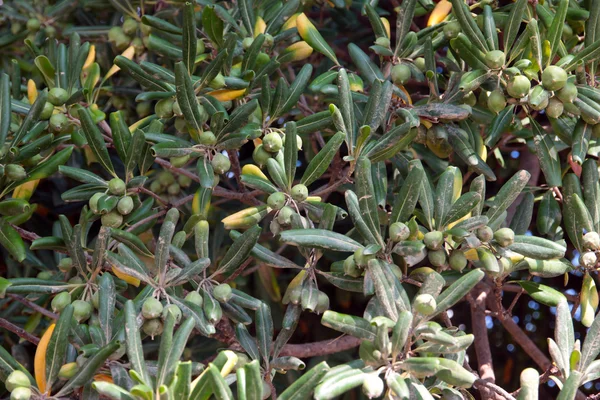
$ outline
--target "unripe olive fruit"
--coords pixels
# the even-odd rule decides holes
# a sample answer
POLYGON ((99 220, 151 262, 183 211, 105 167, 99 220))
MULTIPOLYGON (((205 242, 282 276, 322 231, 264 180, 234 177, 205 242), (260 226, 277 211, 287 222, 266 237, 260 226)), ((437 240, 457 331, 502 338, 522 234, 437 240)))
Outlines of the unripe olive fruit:
POLYGON ((52 277, 52 273, 49 271, 41 271, 43 272, 39 272, 36 276, 37 279, 46 280, 50 280, 52 277))
POLYGON ((288 206, 284 206, 279 212, 277 215, 277 222, 281 225, 287 225, 291 224, 291 220, 292 216, 295 212, 292 208, 288 206))
POLYGON ((93 213, 97 214, 99 213, 98 208, 98 203, 99 199, 103 197, 105 193, 98 192, 93 195, 90 199, 88 204, 90 209, 93 213))
POLYGON ((463 252, 458 250, 454 250, 450 255, 449 260, 449 264, 452 269, 459 272, 463 270, 467 265, 468 261, 466 257, 463 252))
POLYGON ((202 40, 198 40, 196 44, 196 54, 199 55, 204 53, 205 51, 205 45, 203 41, 202 40))
POLYGON ((191 158, 189 154, 184 155, 176 157, 172 157, 170 158, 170 162, 174 167, 179 168, 185 166, 190 159, 191 158))
POLYGON ((116 211, 112 211, 108 213, 103 215, 102 214, 101 221, 102 225, 107 226, 105 227, 117 228, 121 226, 123 222, 123 216, 119 213, 116 211))
POLYGON ((185 300, 190 302, 199 306, 203 306, 203 297, 199 293, 195 291, 191 291, 186 295, 185 300))
POLYGON ((50 128, 55 131, 57 132, 61 132, 66 128, 69 123, 69 122, 66 116, 62 113, 56 113, 51 116, 49 120, 50 128))
POLYGON ((73 284, 74 284, 78 285, 83 283, 83 279, 79 276, 74 276, 68 280, 68 283, 73 284))
POLYGON ((477 101, 477 99, 474 93, 472 91, 468 93, 463 97, 463 103, 468 105, 472 107, 476 105, 477 101))
POLYGON ((270 194, 267 200, 267 205, 270 207, 275 210, 279 210, 284 207, 284 206, 286 202, 286 197, 284 193, 278 192, 277 192, 270 194))
POLYGON ((600 248, 600 235, 596 232, 591 231, 591 232, 586 233, 583 237, 583 244, 586 249, 595 250, 599 250, 600 248))
POLYGON ((69 272, 73 266, 73 259, 72 259, 69 257, 64 257, 58 264, 58 269, 63 272, 69 272))
POLYGON ((59 313, 70 304, 71 304, 71 296, 69 292, 62 292, 58 294, 52 299, 51 306, 52 308, 55 313, 59 313))
POLYGON ((133 210, 134 204, 133 199, 129 196, 123 196, 119 201, 117 205, 117 211, 122 215, 128 215, 133 210))
POLYGON ((292 304, 296 305, 300 303, 302 292, 302 287, 303 286, 299 285, 294 287, 289 291, 289 299, 292 304))
POLYGON ((18 387, 13 390, 10 397, 10 400, 29 400, 31 397, 32 393, 30 388, 28 387, 18 387))
POLYGON ((118 178, 114 178, 109 181, 108 185, 108 189, 110 193, 118 196, 125 194, 126 189, 126 185, 124 181, 122 179, 118 178))
POLYGON ((42 120, 46 120, 50 119, 52 115, 54 110, 54 106, 52 103, 48 102, 47 101, 44 105, 43 110, 40 117, 42 120))
POLYGON ((176 305, 175 304, 171 304, 164 307, 162 314, 162 320, 166 320, 169 313, 173 314, 175 318, 175 323, 178 324, 181 320, 182 316, 182 312, 180 308, 176 305))
POLYGON ((435 310, 437 306, 436 301, 432 295, 428 294, 420 294, 415 297, 414 302, 414 306, 416 311, 426 316, 431 315, 435 310))
POLYGON ((564 103, 572 103, 575 99, 577 96, 578 92, 577 88, 574 83, 568 82, 567 82, 563 88, 559 90, 555 94, 558 99, 564 103))
POLYGON ((489 226, 485 226, 477 229, 476 234, 477 238, 479 239, 483 242, 488 242, 492 239, 494 234, 492 230, 489 226))
POLYGON ((27 30, 31 32, 37 32, 41 27, 41 21, 36 18, 32 18, 28 20, 26 24, 27 30))
POLYGON ((496 89, 489 94, 487 101, 487 105, 490 111, 497 113, 503 110, 506 106, 506 99, 502 90, 496 89))
POLYGON ((146 320, 142 326, 142 329, 144 333, 151 337, 152 340, 156 336, 158 336, 162 334, 164 327, 164 326, 161 320, 157 319, 149 319, 151 320, 146 320))
POLYGON ((46 36, 50 38, 54 38, 56 35, 56 28, 55 28, 52 26, 46 26, 44 32, 45 30, 46 36))
POLYGON ((120 26, 114 26, 109 29, 108 33, 108 37, 109 41, 114 42, 119 37, 124 35, 123 28, 120 26))
POLYGON ((16 164, 9 164, 5 166, 4 172, 7 177, 10 181, 19 181, 25 179, 27 176, 25 169, 20 165, 16 164))
POLYGON ((554 91, 562 89, 565 85, 567 81, 568 76, 565 70, 560 67, 554 66, 548 66, 542 73, 542 84, 545 89, 549 90, 554 91))
POLYGON ((31 382, 25 373, 19 370, 13 370, 7 378, 5 382, 5 386, 8 391, 11 392, 20 387, 28 388, 31 386, 31 382))
POLYGON ((232 291, 231 286, 225 283, 215 286, 213 289, 213 296, 217 301, 222 302, 226 302, 230 300, 232 296, 232 291))
POLYGON ((563 103, 559 100, 555 98, 551 98, 549 101, 545 111, 548 117, 554 118, 558 118, 562 115, 564 111, 564 107, 563 103))
POLYGON ((446 265, 446 252, 442 249, 438 250, 429 250, 427 254, 429 262, 434 266, 437 267, 441 267, 446 265))
POLYGON ((392 81, 396 84, 402 84, 409 80, 411 77, 411 72, 410 68, 406 65, 402 64, 398 64, 393 66, 391 73, 392 81))
POLYGON ((407 225, 401 222, 396 222, 389 226, 389 237, 393 242, 397 242, 407 240, 410 235, 410 230, 407 225))
POLYGON ((375 255, 365 255, 364 253, 364 249, 362 248, 358 248, 354 253, 354 258, 356 265, 362 268, 364 268, 368 265, 368 261, 375 258, 375 255))
POLYGON ((228 157, 220 153, 216 153, 218 154, 215 154, 211 162, 211 164, 216 175, 217 174, 222 174, 228 171, 231 167, 231 163, 228 157))
POLYGON ((146 101, 142 102, 140 102, 136 104, 136 112, 138 116, 143 118, 144 117, 149 116, 152 111, 152 106, 150 102, 146 101))
POLYGON ((99 293, 97 290, 91 297, 91 301, 92 305, 95 309, 98 309, 99 307, 99 293))
POLYGON ((72 302, 73 308, 73 315, 76 320, 81 323, 87 320, 91 316, 92 312, 92 305, 86 301, 80 300, 76 300, 72 302))
POLYGON ((505 63, 506 59, 506 57, 504 52, 499 50, 494 50, 487 52, 485 55, 485 60, 486 64, 489 68, 496 69, 503 67, 505 63))
POLYGON ((244 49, 248 49, 252 44, 254 40, 255 39, 251 37, 247 37, 243 39, 242 44, 242 45, 244 49))
POLYGON ((167 118, 171 118, 173 115, 173 108, 174 100, 170 98, 166 98, 158 101, 155 105, 155 112, 158 117, 166 119, 167 118))
POLYGON ((167 186, 175 182, 175 178, 171 172, 167 171, 164 171, 160 172, 157 178, 161 185, 166 187, 167 186))
POLYGON ((155 180, 156 181, 152 181, 149 188, 151 192, 158 193, 156 194, 162 193, 163 189, 163 188, 159 181, 155 180))
POLYGON ((305 185, 301 184, 296 184, 298 185, 293 186, 291 190, 291 196, 294 200, 298 202, 302 202, 306 200, 308 196, 308 189, 305 185))
POLYGON ((423 72, 425 69, 426 68, 425 64, 425 60, 423 57, 419 57, 414 60, 414 64, 419 70, 423 72))
POLYGON ((515 235, 513 230, 509 228, 502 228, 497 230, 494 234, 494 239, 500 246, 505 247, 510 246, 514 241, 514 239, 515 235))
POLYGON ((262 144, 264 149, 265 150, 271 153, 277 153, 283 146, 282 138, 279 134, 275 132, 271 132, 264 136, 262 144))
POLYGON ((181 132, 183 133, 188 132, 188 125, 184 117, 176 117, 175 120, 174 125, 177 132, 181 132))
POLYGON ((354 255, 350 255, 352 256, 347 257, 343 265, 344 270, 344 274, 353 277, 357 278, 361 276, 363 272, 356 264, 356 263, 354 259, 354 255))
POLYGON ((163 306, 161 302, 156 298, 150 297, 145 300, 142 306, 142 316, 146 319, 151 319, 158 318, 162 314, 163 310, 163 306))
POLYGON ((72 362, 62 365, 61 367, 58 374, 59 379, 63 380, 67 380, 71 378, 76 374, 79 369, 79 367, 76 362, 72 362))
POLYGON ((131 18, 127 18, 122 25, 123 31, 126 35, 132 36, 137 32, 138 26, 138 22, 131 18))
POLYGON ((68 92, 64 89, 62 88, 56 87, 51 89, 48 93, 48 101, 55 106, 61 106, 65 104, 69 97, 68 92))
POLYGON ((384 382, 380 377, 373 374, 367 374, 363 382, 362 387, 362 393, 370 399, 379 397, 383 394, 384 388, 384 382))
POLYGON ((317 315, 323 313, 329 309, 330 301, 330 300, 327 294, 321 291, 319 291, 318 296, 317 305, 314 311, 317 315))
POLYGON ((436 250, 440 249, 444 241, 443 234, 442 232, 438 231, 432 231, 427 233, 426 233, 423 240, 426 247, 431 250, 436 250))
POLYGON ((390 46, 390 40, 386 37, 378 37, 375 42, 375 44, 384 47, 389 48, 390 46))
POLYGON ((521 98, 527 95, 531 88, 531 81, 526 77, 522 75, 516 75, 508 82, 507 87, 507 91, 510 96, 514 98, 521 98))
POLYGON ((211 146, 216 144, 217 143, 217 139, 213 132, 211 131, 204 131, 199 134, 199 143, 206 146, 211 146))
POLYGON ((268 160, 272 157, 270 153, 265 150, 263 145, 261 144, 256 147, 253 152, 252 156, 254 161, 257 165, 261 167, 267 164, 268 160))

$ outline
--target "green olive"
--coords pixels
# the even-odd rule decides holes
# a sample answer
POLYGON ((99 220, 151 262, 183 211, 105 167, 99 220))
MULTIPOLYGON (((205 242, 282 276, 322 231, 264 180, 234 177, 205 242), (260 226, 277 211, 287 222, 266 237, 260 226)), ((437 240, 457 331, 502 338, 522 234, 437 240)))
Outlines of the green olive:
POLYGON ((306 200, 308 196, 308 189, 305 185, 301 184, 298 184, 291 188, 291 196, 294 200, 298 202, 302 202, 306 200))
POLYGON ((10 400, 29 400, 31 397, 32 393, 31 388, 27 387, 18 387, 13 390, 10 396, 10 400))
POLYGON ((155 105, 155 113, 159 118, 163 119, 167 119, 172 117, 174 113, 173 114, 173 110, 174 100, 171 98, 166 98, 158 101, 155 105))
POLYGON ((441 249, 439 250, 429 250, 427 254, 429 260, 433 266, 437 267, 441 267, 446 265, 446 263, 447 259, 445 250, 441 249))
POLYGON ((163 322, 158 319, 149 319, 151 320, 146 320, 142 326, 142 329, 145 334, 151 337, 152 340, 156 336, 158 336, 162 334, 164 327, 163 322))
POLYGON ((68 272, 72 269, 73 265, 73 262, 71 258, 69 257, 64 257, 66 258, 62 258, 59 263, 58 268, 61 272, 68 272))
POLYGON ((14 370, 10 374, 6 379, 5 384, 6 389, 10 392, 14 391, 15 389, 20 387, 27 388, 31 387, 31 382, 25 373, 19 370, 14 370))
POLYGON ((562 102, 556 98, 551 98, 549 101, 545 111, 548 117, 554 118, 558 118, 563 114, 564 110, 564 106, 562 102))
POLYGON ((529 96, 529 104, 532 109, 539 111, 544 109, 548 106, 550 95, 551 94, 540 85, 539 86, 534 87, 531 92, 529 96))
POLYGON ((439 231, 432 231, 425 234, 423 239, 424 243, 428 249, 432 250, 436 250, 440 249, 444 241, 443 233, 439 231))
POLYGON ((171 157, 170 160, 171 165, 172 165, 177 168, 180 168, 186 165, 190 159, 191 158, 189 154, 184 155, 176 157, 171 157))
POLYGON ((126 189, 126 185, 124 181, 122 179, 118 178, 114 178, 109 181, 108 185, 108 189, 111 194, 119 196, 125 194, 126 189))
POLYGON ((25 170, 21 165, 15 164, 9 164, 5 166, 4 172, 9 181, 19 181, 24 179, 28 176, 25 170))
POLYGON ((36 18, 32 18, 28 20, 26 24, 27 30, 31 32, 36 32, 40 30, 41 26, 41 21, 36 18))
POLYGON ((109 29, 107 36, 108 36, 109 41, 114 42, 115 42, 117 38, 124 35, 124 32, 121 26, 114 26, 109 29))
POLYGON ((177 179, 177 181, 180 186, 180 187, 185 188, 189 187, 192 183, 192 179, 189 177, 185 175, 179 175, 177 179))
POLYGON ((218 73, 218 74, 210 83, 209 81, 209 86, 213 89, 217 90, 223 88, 225 85, 225 80, 224 76, 220 73, 218 73))
POLYGON ((275 132, 271 132, 264 136, 262 145, 265 150, 271 153, 276 153, 281 150, 283 146, 283 142, 281 136, 275 132))
POLYGON ((204 131, 199 134, 199 143, 206 146, 212 146, 216 144, 217 143, 217 139, 213 132, 209 131, 204 131))
POLYGON ((251 37, 247 37, 243 39, 242 44, 243 49, 247 50, 252 44, 254 40, 255 39, 251 37))
POLYGON ((134 207, 134 203, 132 198, 129 196, 125 196, 121 198, 117 204, 117 211, 122 215, 128 215, 132 211, 134 207))
POLYGON ((449 264, 452 269, 459 272, 463 270, 467 265, 468 261, 463 251, 455 250, 450 254, 449 260, 449 264))
POLYGON ((267 205, 273 209, 278 210, 282 209, 285 205, 286 201, 286 197, 284 193, 279 192, 275 192, 270 195, 267 200, 267 205))
POLYGON ((167 193, 173 196, 177 195, 180 193, 181 189, 180 185, 178 183, 174 183, 170 185, 169 185, 167 189, 167 193))
POLYGON ((195 291, 191 291, 186 295, 185 300, 194 304, 201 307, 203 304, 203 297, 199 293, 195 291))
POLYGON ((73 315, 76 320, 80 323, 85 321, 90 318, 93 309, 91 304, 85 301, 81 300, 76 300, 72 302, 73 308, 73 315))
POLYGON ((138 117, 142 118, 147 116, 151 114, 152 110, 152 106, 150 102, 146 101, 142 102, 140 102, 136 104, 136 112, 138 116, 138 117))
POLYGON ((356 264, 354 257, 354 255, 350 255, 352 256, 347 257, 343 265, 344 270, 344 274, 353 277, 357 278, 361 276, 363 272, 356 264))
POLYGON ((158 174, 157 178, 161 185, 165 187, 175 182, 175 178, 173 174, 171 172, 167 171, 162 171, 158 174))
POLYGON ((216 153, 218 154, 215 154, 211 162, 213 169, 216 174, 223 174, 228 171, 231 167, 231 163, 228 157, 220 153, 216 153))
POLYGON ((230 300, 232 296, 232 291, 231 286, 225 283, 215 286, 213 289, 213 297, 218 301, 224 303, 230 300))
POLYGON ((178 324, 181 320, 182 316, 182 312, 178 305, 173 304, 171 304, 164 307, 162 314, 162 320, 166 320, 169 313, 173 314, 175 318, 175 323, 178 324))
POLYGON ((504 66, 506 59, 505 52, 498 50, 493 50, 485 53, 485 60, 486 64, 489 68, 496 69, 502 68, 504 66))
POLYGON ((268 159, 272 157, 270 153, 265 150, 263 145, 261 144, 256 147, 253 152, 252 156, 255 163, 261 167, 262 167, 267 164, 268 159))
POLYGON ((567 82, 564 87, 556 92, 556 97, 561 101, 564 103, 572 103, 575 99, 577 96, 578 92, 577 88, 574 83, 568 82, 567 82))
POLYGON ((487 105, 490 110, 495 113, 498 113, 503 110, 506 106, 506 99, 502 90, 496 89, 489 94, 487 102, 487 105))
POLYGON ((515 235, 513 230, 509 228, 502 228, 497 230, 494 234, 494 239, 500 246, 505 247, 510 246, 514 241, 515 235))
POLYGON ((99 199, 103 197, 105 193, 98 192, 93 195, 89 200, 89 207, 92 212, 96 214, 100 213, 99 212, 98 207, 98 203, 99 199))
POLYGON ((414 302, 414 307, 417 312, 426 316, 433 314, 435 311, 437 306, 436 301, 432 295, 428 294, 420 294, 415 297, 414 302))
POLYGON ((560 67, 556 66, 549 66, 542 72, 542 84, 546 90, 554 91, 562 89, 565 85, 567 81, 568 76, 565 70, 560 67))
POLYGON ((53 131, 58 132, 63 132, 68 125, 69 123, 68 118, 62 113, 56 113, 51 116, 49 121, 50 127, 53 131))
POLYGON ((525 96, 529 93, 531 87, 531 83, 529 79, 522 75, 515 75, 509 82, 507 86, 507 91, 510 96, 514 98, 521 98, 525 96))
POLYGON ((157 299, 153 297, 149 297, 143 303, 141 312, 143 317, 147 319, 151 319, 158 318, 162 314, 163 310, 163 306, 161 302, 157 299))
POLYGON ((403 64, 397 64, 392 68, 391 73, 392 81, 396 84, 403 84, 411 78, 411 70, 407 65, 403 64))
POLYGON ((456 21, 449 21, 443 28, 443 32, 445 36, 447 39, 451 39, 456 38, 461 31, 460 24, 456 21))
POLYGON ((129 18, 127 18, 124 22, 122 26, 123 30, 124 33, 129 36, 134 36, 137 31, 138 27, 138 23, 135 19, 129 18))
POLYGON ((281 209, 277 215, 277 222, 282 225, 287 225, 291 224, 291 219, 295 212, 291 207, 287 206, 286 206, 281 209))
POLYGON ((423 57, 419 57, 414 60, 414 64, 420 71, 424 72, 426 67, 425 64, 425 60, 423 57))
POLYGON ((47 101, 44 105, 44 107, 40 117, 42 120, 46 120, 50 119, 52 115, 54 110, 54 106, 52 103, 48 102, 47 101))
POLYGON ((488 242, 492 239, 494 234, 492 229, 488 226, 484 226, 479 228, 475 231, 477 238, 483 242, 488 242))

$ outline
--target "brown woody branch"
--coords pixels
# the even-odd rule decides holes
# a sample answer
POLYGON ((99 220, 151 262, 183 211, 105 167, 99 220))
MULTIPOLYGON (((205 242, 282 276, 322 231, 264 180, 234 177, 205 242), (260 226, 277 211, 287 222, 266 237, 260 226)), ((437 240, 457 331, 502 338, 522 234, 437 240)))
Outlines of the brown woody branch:
POLYGON ((3 318, 0 318, 0 327, 1 327, 15 334, 21 338, 28 341, 33 344, 36 345, 39 343, 40 339, 21 328, 15 325, 3 318))

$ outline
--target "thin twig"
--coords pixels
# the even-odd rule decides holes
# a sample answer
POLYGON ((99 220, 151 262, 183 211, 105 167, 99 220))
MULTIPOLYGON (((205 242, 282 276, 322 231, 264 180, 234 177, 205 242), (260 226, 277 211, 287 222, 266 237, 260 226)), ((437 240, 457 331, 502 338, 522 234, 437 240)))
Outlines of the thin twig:
POLYGON ((0 327, 12 332, 21 338, 30 342, 35 345, 39 344, 40 339, 21 328, 4 319, 5 318, 0 318, 0 327))
POLYGON ((15 300, 36 311, 43 315, 52 319, 58 319, 58 315, 21 296, 14 294, 8 294, 7 296, 15 300))

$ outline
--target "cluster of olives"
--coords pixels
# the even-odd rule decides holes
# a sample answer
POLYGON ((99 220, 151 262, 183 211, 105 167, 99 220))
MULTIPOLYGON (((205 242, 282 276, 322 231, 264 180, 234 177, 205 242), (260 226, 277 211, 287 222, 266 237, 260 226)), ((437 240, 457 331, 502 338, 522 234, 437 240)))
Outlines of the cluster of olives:
POLYGON ((149 190, 158 195, 168 194, 168 201, 175 201, 180 193, 182 188, 187 188, 191 185, 192 181, 190 177, 183 175, 178 175, 176 178, 170 171, 160 171, 157 175, 155 179, 150 183, 149 190))
MULTIPOLYGON (((262 137, 262 143, 255 147, 252 157, 255 163, 261 168, 267 165, 268 160, 271 158, 281 157, 284 146, 284 137, 283 133, 276 131, 271 131, 262 137)), ((297 138, 297 147, 300 151, 302 147, 302 141, 299 135, 297 138)))
POLYGON ((130 46, 134 46, 135 50, 138 55, 143 52, 148 39, 147 39, 150 32, 150 28, 144 24, 140 24, 134 19, 130 18, 126 18, 121 26, 113 26, 108 32, 108 38, 111 44, 113 44, 118 51, 123 51, 130 46), (137 36, 138 28, 141 28, 143 39, 137 36))
MULTIPOLYGON (((92 317, 93 309, 98 307, 98 295, 97 293, 93 295, 90 302, 79 299, 72 301, 71 294, 65 291, 57 294, 51 301, 51 307, 54 313, 61 313, 70 303, 73 307, 73 317, 80 323, 86 322, 92 317)), ((63 263, 59 267, 63 271, 68 269, 72 266, 72 262, 70 263, 63 263)), ((76 277, 69 280, 70 283, 81 282, 80 278, 76 277)), ((63 259, 67 261, 71 259, 63 259)))
POLYGON ((276 192, 271 194, 267 199, 267 205, 272 209, 276 211, 276 219, 279 224, 285 226, 289 226, 291 223, 292 216, 296 213, 294 209, 288 205, 291 200, 300 203, 305 201, 308 197, 308 188, 302 184, 293 185, 289 196, 282 192, 276 192))
POLYGON ((16 35, 26 30, 28 33, 27 40, 34 41, 37 35, 43 31, 47 37, 51 38, 56 36, 56 28, 50 25, 45 24, 44 28, 42 30, 42 22, 37 18, 29 18, 24 27, 21 21, 12 21, 10 29, 12 34, 16 35))
MULTIPOLYGON (((391 70, 391 79, 394 84, 404 84, 409 81, 414 74, 409 66, 405 63, 400 63, 393 66, 391 70)), ((424 58, 420 57, 413 61, 414 66, 421 72, 425 71, 425 62, 424 58)))
POLYGON ((164 327, 164 322, 169 314, 170 312, 175 318, 176 324, 180 323, 182 316, 181 310, 176 304, 171 304, 164 306, 157 298, 152 297, 145 300, 142 306, 141 313, 144 319, 144 322, 142 326, 142 331, 153 339, 154 337, 162 334, 164 327))
POLYGON ((28 376, 23 372, 19 370, 14 370, 7 378, 5 382, 5 386, 7 390, 11 393, 10 398, 12 400, 29 400, 31 397, 31 382, 28 376))
POLYGON ((583 237, 583 244, 585 251, 580 254, 579 263, 582 266, 587 269, 591 269, 596 267, 598 260, 600 249, 600 235, 596 232, 591 231, 586 233, 583 237))
POLYGON ((327 294, 319 290, 308 278, 303 284, 293 287, 289 292, 289 302, 295 305, 300 304, 303 310, 319 314, 323 313, 329 309, 330 300, 327 294))
POLYGON ((125 182, 119 178, 112 178, 108 184, 108 192, 99 192, 94 194, 89 201, 89 208, 94 214, 101 215, 101 219, 102 225, 109 227, 116 228, 123 224, 123 217, 131 213, 134 207, 134 198, 126 194, 127 187, 125 182))

